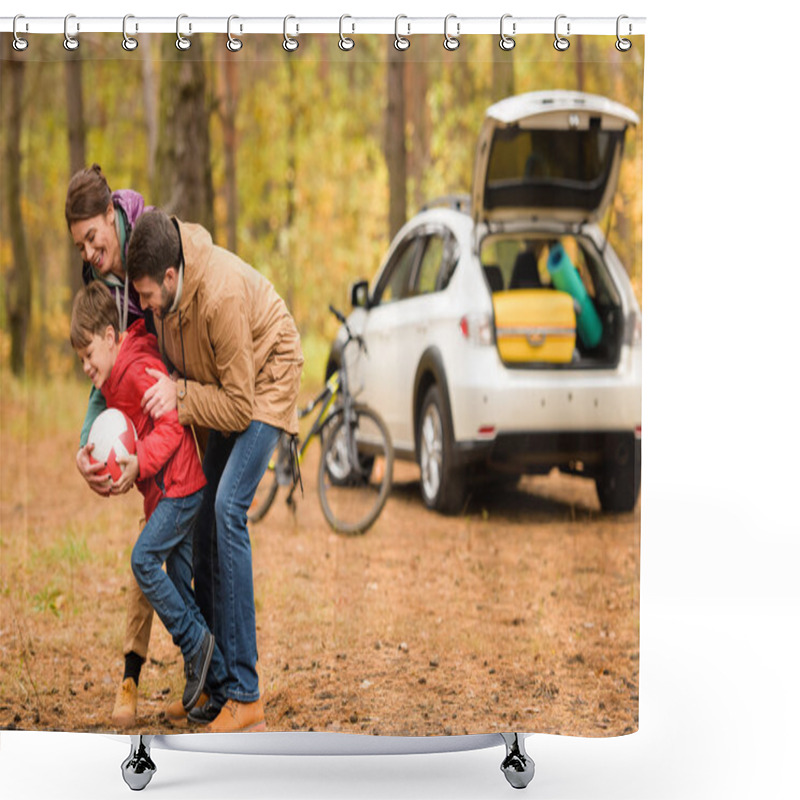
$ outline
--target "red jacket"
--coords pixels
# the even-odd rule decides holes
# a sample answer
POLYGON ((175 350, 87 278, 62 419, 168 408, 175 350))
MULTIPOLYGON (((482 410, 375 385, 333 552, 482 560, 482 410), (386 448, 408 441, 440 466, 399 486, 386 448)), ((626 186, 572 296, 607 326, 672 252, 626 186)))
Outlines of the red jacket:
POLYGON ((139 473, 137 487, 144 497, 145 516, 148 520, 162 497, 184 497, 201 489, 206 483, 193 436, 190 430, 179 423, 176 409, 154 421, 141 407, 142 395, 157 380, 146 373, 146 367, 167 373, 161 360, 155 335, 147 333, 143 318, 134 322, 122 337, 118 354, 110 374, 101 389, 109 408, 117 408, 130 418, 138 435, 137 450, 139 473))

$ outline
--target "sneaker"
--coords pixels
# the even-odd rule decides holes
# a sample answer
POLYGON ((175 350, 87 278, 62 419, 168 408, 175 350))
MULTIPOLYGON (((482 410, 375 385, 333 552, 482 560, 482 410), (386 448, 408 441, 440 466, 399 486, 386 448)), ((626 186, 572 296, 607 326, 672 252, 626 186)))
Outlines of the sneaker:
POLYGON ((129 677, 124 679, 117 692, 111 719, 113 725, 118 728, 128 728, 134 725, 136 716, 137 703, 138 697, 138 688, 133 678, 129 677))
POLYGON ((196 724, 207 725, 215 720, 219 714, 224 704, 224 700, 221 701, 208 698, 204 701, 205 695, 201 695, 201 698, 193 709, 188 713, 188 722, 196 724))
MULTIPOLYGON (((169 703, 165 710, 165 715, 170 722, 174 724, 184 723, 187 719, 187 712, 183 705, 182 699, 176 699, 169 703)), ((202 692, 195 707, 198 708, 205 704, 208 700, 209 696, 206 692, 202 692)))
POLYGON ((228 699, 215 720, 208 725, 207 732, 212 733, 243 732, 266 732, 266 727, 263 706, 260 699, 254 702, 244 703, 228 699))
POLYGON ((183 708, 188 712, 194 707, 201 695, 213 654, 215 640, 213 634, 206 631, 200 647, 193 657, 185 661, 186 684, 182 699, 183 708))

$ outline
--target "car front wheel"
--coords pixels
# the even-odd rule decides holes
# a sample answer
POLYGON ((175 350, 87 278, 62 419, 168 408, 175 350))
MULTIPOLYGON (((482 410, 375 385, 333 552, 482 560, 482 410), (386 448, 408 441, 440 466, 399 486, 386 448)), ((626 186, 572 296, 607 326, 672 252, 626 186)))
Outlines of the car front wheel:
POLYGON ((464 471, 454 464, 454 446, 451 423, 444 408, 440 388, 434 384, 428 390, 423 401, 418 426, 418 457, 421 475, 421 492, 426 507, 447 514, 459 513, 463 508, 466 494, 466 483, 464 471))

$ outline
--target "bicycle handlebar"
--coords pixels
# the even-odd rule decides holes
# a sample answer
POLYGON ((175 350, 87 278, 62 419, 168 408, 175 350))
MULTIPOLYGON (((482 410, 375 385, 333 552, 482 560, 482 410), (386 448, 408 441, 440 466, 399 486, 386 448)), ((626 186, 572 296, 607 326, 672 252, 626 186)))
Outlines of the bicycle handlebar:
POLYGON ((334 316, 336 317, 338 321, 347 326, 346 317, 331 304, 329 304, 329 309, 334 316))
POLYGON ((366 353, 367 349, 366 344, 360 335, 354 335, 349 327, 346 317, 331 304, 329 304, 329 309, 331 312, 344 327, 348 336, 348 341, 356 341, 361 349, 366 353))

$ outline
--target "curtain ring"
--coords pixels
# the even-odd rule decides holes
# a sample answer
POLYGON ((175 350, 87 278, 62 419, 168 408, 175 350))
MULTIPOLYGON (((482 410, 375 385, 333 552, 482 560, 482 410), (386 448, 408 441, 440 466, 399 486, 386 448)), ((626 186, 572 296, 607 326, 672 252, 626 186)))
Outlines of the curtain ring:
MULTIPOLYGON (((407 15, 398 15, 395 20, 395 38, 394 47, 399 51, 406 51, 410 46, 410 39, 400 36, 398 29, 399 20, 403 19, 407 19, 407 15)), ((408 32, 410 35, 410 26, 407 22, 408 32)))
MULTIPOLYGON (((191 40, 182 35, 180 29, 180 24, 182 19, 188 18, 188 14, 179 14, 176 20, 176 33, 177 37, 176 42, 176 48, 181 51, 188 50, 191 45, 191 40)), ((190 31, 191 29, 191 23, 190 25, 190 31)))
POLYGON ((285 51, 289 52, 293 52, 299 48, 299 40, 293 37, 288 34, 288 24, 289 20, 293 20, 297 18, 291 15, 287 15, 284 19, 283 30, 284 40, 282 44, 285 51))
POLYGON ((227 31, 228 40, 226 44, 227 49, 231 52, 237 52, 243 48, 243 41, 231 35, 231 24, 232 20, 239 19, 239 17, 235 15, 228 16, 227 31))
MULTIPOLYGON (((345 19, 353 19, 350 15, 345 14, 340 17, 339 24, 339 33, 340 39, 338 44, 340 49, 344 51, 352 50, 355 44, 354 39, 343 36, 343 23, 345 19)), ((353 24, 353 32, 355 26, 353 24)))
MULTIPOLYGON (((76 14, 69 14, 65 16, 64 27, 64 40, 63 45, 66 50, 73 51, 77 49, 79 45, 79 40, 68 33, 68 26, 69 20, 76 18, 76 14)), ((76 28, 77 31, 79 29, 79 25, 76 28)))
MULTIPOLYGON (((560 52, 566 51, 569 47, 570 43, 568 39, 559 36, 558 29, 558 23, 560 19, 566 19, 567 15, 561 14, 556 16, 554 28, 555 39, 554 44, 554 48, 560 52)), ((570 32, 570 24, 567 22, 567 36, 570 32)))
MULTIPOLYGON (((512 14, 505 14, 501 17, 500 24, 500 37, 499 46, 501 50, 508 51, 512 50, 515 46, 515 40, 511 37, 505 35, 504 30, 504 23, 506 19, 512 18, 512 14)), ((512 34, 516 33, 516 26, 514 22, 512 22, 512 34)))
MULTIPOLYGON (((616 31, 617 40, 615 44, 616 49, 621 52, 626 52, 632 48, 632 42, 628 39, 620 37, 620 21, 629 18, 625 15, 621 15, 617 18, 616 31)), ((631 31, 631 27, 629 23, 629 35, 631 31)))
POLYGON ((456 36, 454 37, 448 33, 448 23, 450 19, 457 19, 456 14, 449 14, 445 17, 444 28, 444 40, 443 45, 446 50, 451 51, 458 49, 460 42, 458 38, 457 39, 460 29, 460 23, 456 22, 456 36))
POLYGON ((25 39, 18 36, 17 29, 17 22, 21 19, 25 19, 24 15, 19 14, 14 16, 12 28, 13 38, 12 45, 15 51, 21 52, 27 49, 29 42, 25 39))
POLYGON ((138 39, 128 36, 127 31, 127 20, 136 18, 131 14, 126 14, 123 18, 122 29, 123 39, 121 45, 123 49, 129 52, 135 50, 138 46, 138 39))

